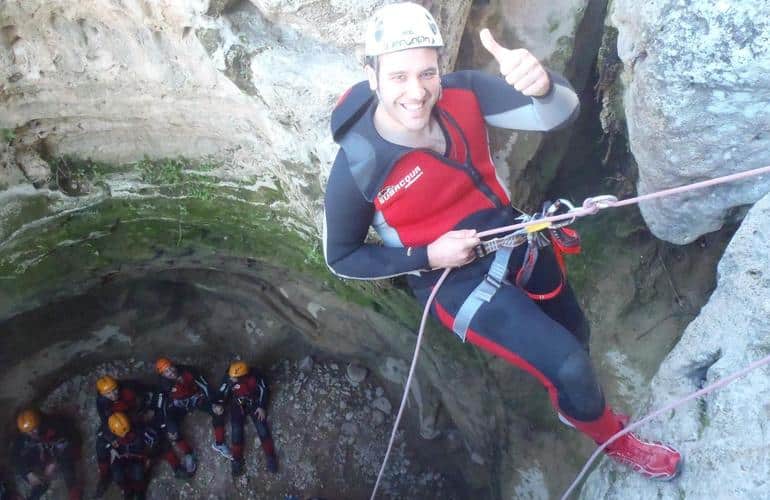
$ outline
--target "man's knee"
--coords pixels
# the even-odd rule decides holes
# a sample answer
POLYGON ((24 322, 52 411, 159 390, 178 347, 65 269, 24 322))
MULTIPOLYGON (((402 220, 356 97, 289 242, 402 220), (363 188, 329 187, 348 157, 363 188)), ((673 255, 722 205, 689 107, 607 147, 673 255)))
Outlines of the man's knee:
POLYGON ((604 397, 587 353, 581 349, 573 352, 564 362, 558 372, 556 384, 559 391, 559 402, 561 409, 570 416, 579 420, 589 421, 598 418, 604 409, 604 397))

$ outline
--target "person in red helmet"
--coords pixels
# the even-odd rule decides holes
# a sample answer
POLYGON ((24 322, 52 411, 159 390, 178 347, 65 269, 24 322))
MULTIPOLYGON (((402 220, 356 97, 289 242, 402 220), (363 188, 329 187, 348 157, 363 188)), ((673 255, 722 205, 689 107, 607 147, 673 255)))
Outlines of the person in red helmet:
MULTIPOLYGON (((333 139, 341 146, 329 174, 324 204, 323 250, 328 268, 340 278, 379 279, 404 275, 417 300, 425 304, 444 268, 454 268, 436 294, 430 313, 461 338, 532 374, 547 388, 552 404, 562 419, 600 444, 624 427, 624 418, 609 407, 589 358, 588 344, 590 327, 559 265, 559 256, 552 247, 562 248, 556 236, 513 248, 488 251, 477 234, 482 231, 515 224, 522 214, 512 207, 509 192, 498 176, 489 147, 487 126, 519 130, 548 131, 567 126, 578 114, 579 100, 567 80, 546 68, 526 49, 510 50, 498 44, 488 29, 480 32, 481 42, 499 64, 500 76, 469 70, 440 75, 439 52, 444 43, 431 12, 413 2, 383 5, 371 18, 365 36, 365 79, 344 93, 330 116, 333 139), (381 236, 382 244, 366 241, 370 226, 381 236)), ((606 454, 650 478, 668 480, 680 473, 682 454, 669 446, 644 441, 629 433, 606 448, 606 454)))
POLYGON ((269 387, 266 379, 255 369, 250 367, 243 361, 238 360, 231 363, 219 387, 220 401, 224 404, 229 401, 229 409, 231 420, 232 444, 232 472, 235 477, 243 474, 244 429, 244 423, 247 417, 251 419, 257 431, 265 455, 268 472, 276 473, 278 469, 278 464, 274 445, 267 422, 267 407, 269 395, 269 387))
POLYGON ((213 391, 204 376, 192 367, 184 365, 176 365, 169 358, 162 357, 157 359, 155 367, 160 379, 160 384, 163 397, 160 406, 163 411, 163 421, 168 437, 184 455, 186 469, 190 469, 187 462, 195 460, 191 449, 181 435, 181 423, 184 417, 188 412, 196 410, 206 412, 211 416, 215 440, 211 447, 224 457, 231 460, 233 456, 225 442, 224 413, 224 407, 212 400, 213 391))
POLYGON ((80 455, 78 439, 73 430, 63 424, 61 417, 46 415, 35 409, 26 409, 18 414, 16 422, 19 433, 14 442, 12 450, 12 456, 18 475, 22 477, 30 487, 29 500, 40 499, 48 489, 52 480, 58 475, 62 476, 67 487, 69 500, 78 500, 82 498, 82 486, 77 477, 77 465, 80 455))

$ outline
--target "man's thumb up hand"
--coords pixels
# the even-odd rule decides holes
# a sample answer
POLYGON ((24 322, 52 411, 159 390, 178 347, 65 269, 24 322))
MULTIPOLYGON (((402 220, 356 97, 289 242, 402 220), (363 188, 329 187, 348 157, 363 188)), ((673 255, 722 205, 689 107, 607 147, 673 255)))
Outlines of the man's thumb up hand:
POLYGON ((484 47, 496 59, 500 66, 500 71, 507 82, 524 95, 536 97, 543 96, 549 91, 551 83, 548 74, 536 58, 526 49, 509 50, 498 43, 494 38, 489 30, 485 28, 480 33, 480 39, 484 47))

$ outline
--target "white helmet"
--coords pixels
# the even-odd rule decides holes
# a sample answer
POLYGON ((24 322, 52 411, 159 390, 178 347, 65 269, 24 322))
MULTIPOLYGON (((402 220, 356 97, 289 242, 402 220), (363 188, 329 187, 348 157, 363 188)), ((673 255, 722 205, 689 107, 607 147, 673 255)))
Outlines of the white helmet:
POLYGON ((443 47, 444 45, 437 23, 428 10, 417 4, 408 2, 385 5, 377 10, 371 18, 368 24, 365 37, 365 56, 375 56, 407 49, 421 47, 443 47))

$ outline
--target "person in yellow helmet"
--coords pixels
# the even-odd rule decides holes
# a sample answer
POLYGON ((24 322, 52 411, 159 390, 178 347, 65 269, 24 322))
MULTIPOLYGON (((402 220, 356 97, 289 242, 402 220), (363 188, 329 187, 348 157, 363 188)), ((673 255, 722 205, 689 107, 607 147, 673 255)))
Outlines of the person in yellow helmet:
POLYGON ((133 424, 129 416, 125 413, 117 411, 111 414, 98 433, 96 443, 96 451, 99 470, 99 483, 95 497, 101 498, 107 490, 110 477, 122 490, 125 499, 145 500, 148 479, 145 474, 149 467, 151 450, 154 445, 153 434, 145 432, 145 428, 139 423, 133 424))
MULTIPOLYGON (((345 91, 331 114, 332 137, 340 147, 329 175, 324 204, 323 250, 328 267, 338 277, 371 280, 403 275, 415 296, 424 306, 445 268, 453 268, 431 303, 431 314, 458 337, 530 373, 545 386, 558 416, 598 443, 603 443, 624 426, 624 418, 608 405, 590 359, 588 347, 590 328, 560 264, 560 250, 576 251, 575 244, 564 245, 566 230, 514 248, 483 244, 478 233, 518 223, 522 214, 512 207, 508 186, 500 180, 489 146, 488 127, 545 132, 568 126, 578 114, 579 100, 567 79, 544 67, 531 52, 523 48, 510 49, 498 43, 488 28, 479 32, 480 42, 499 65, 499 75, 469 69, 441 75, 438 54, 444 43, 436 21, 428 10, 413 2, 385 4, 371 16, 364 37, 364 80, 345 91), (377 231, 383 244, 366 240, 371 227, 377 231)), ((606 448, 605 454, 650 478, 668 480, 680 473, 682 455, 670 446, 644 441, 629 432, 606 448)))
POLYGON ((230 364, 219 388, 220 400, 221 404, 229 403, 229 410, 231 423, 232 441, 231 449, 233 456, 231 465, 233 477, 243 474, 244 433, 244 423, 247 417, 253 422, 260 440, 266 459, 266 465, 269 472, 276 473, 278 469, 277 457, 267 420, 267 408, 269 396, 269 388, 267 380, 257 370, 241 360, 235 360, 230 364))
MULTIPOLYGON (((184 454, 184 450, 189 448, 182 438, 179 447, 183 454, 184 465, 182 464, 166 434, 162 432, 163 424, 163 412, 161 406, 160 390, 136 380, 118 380, 108 374, 98 378, 96 382, 97 393, 96 400, 97 409, 100 416, 102 425, 107 425, 110 417, 117 412, 125 414, 129 419, 132 425, 137 425, 145 429, 145 433, 151 435, 154 445, 152 450, 154 455, 161 455, 172 469, 176 477, 185 479, 193 476, 197 468, 195 461, 192 457, 186 458, 189 454, 184 454)), ((99 482, 97 486, 97 493, 101 496, 109 486, 110 478, 109 463, 105 461, 99 461, 99 482)))
POLYGON ((149 422, 156 417, 157 391, 148 385, 136 380, 119 380, 109 375, 105 375, 98 378, 96 382, 97 393, 96 400, 96 406, 101 420, 106 422, 111 414, 118 411, 126 413, 133 422, 149 422))
POLYGON ((43 414, 36 409, 28 408, 19 413, 16 420, 18 432, 12 448, 12 457, 17 472, 28 484, 31 490, 28 499, 38 499, 47 491, 52 480, 58 475, 62 476, 68 489, 68 500, 79 500, 82 496, 82 486, 77 476, 77 462, 80 456, 79 440, 73 425, 66 425, 64 417, 43 414))

